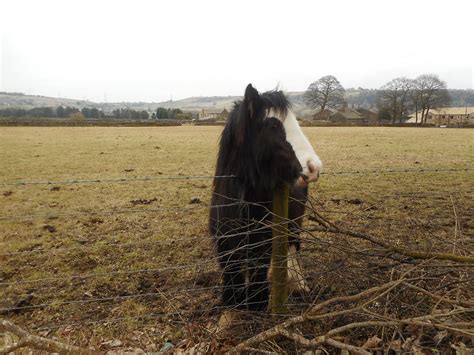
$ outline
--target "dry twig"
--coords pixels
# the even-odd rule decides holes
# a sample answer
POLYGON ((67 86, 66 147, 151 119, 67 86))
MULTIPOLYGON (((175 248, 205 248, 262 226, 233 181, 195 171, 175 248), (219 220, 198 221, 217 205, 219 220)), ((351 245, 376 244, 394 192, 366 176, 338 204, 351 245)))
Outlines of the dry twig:
POLYGON ((389 251, 393 252, 416 259, 427 259, 448 260, 463 263, 474 264, 474 257, 470 256, 454 255, 456 254, 437 252, 424 252, 405 249, 385 242, 365 233, 357 232, 352 231, 336 225, 323 217, 315 211, 314 212, 310 219, 319 223, 322 226, 313 226, 309 229, 305 230, 309 232, 313 231, 326 232, 345 235, 365 240, 382 247, 389 251))
POLYGON ((0 322, 0 331, 12 333, 20 339, 13 344, 7 345, 0 349, 0 354, 7 354, 21 348, 30 347, 36 350, 42 350, 50 352, 54 352, 63 354, 66 353, 89 353, 91 351, 77 347, 76 346, 63 343, 53 340, 33 335, 9 321, 2 319, 0 322))

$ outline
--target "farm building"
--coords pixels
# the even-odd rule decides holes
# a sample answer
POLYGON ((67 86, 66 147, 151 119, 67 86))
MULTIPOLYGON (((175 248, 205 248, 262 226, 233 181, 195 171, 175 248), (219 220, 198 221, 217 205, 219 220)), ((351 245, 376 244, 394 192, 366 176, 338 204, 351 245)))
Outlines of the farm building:
POLYGON ((203 108, 199 114, 199 120, 214 119, 226 119, 229 112, 225 109, 227 108, 221 109, 207 109, 203 108))
POLYGON ((377 114, 367 109, 357 108, 359 109, 349 108, 348 107, 346 102, 343 107, 329 117, 332 122, 349 123, 364 124, 377 121, 377 114))
MULTIPOLYGON (((433 124, 437 126, 447 126, 451 125, 460 126, 465 125, 470 123, 474 123, 474 107, 469 107, 450 107, 434 109, 430 110, 427 117, 427 124, 433 124)), ((417 123, 416 114, 417 113, 413 113, 407 123, 417 123)), ((421 119, 421 114, 422 113, 418 112, 418 123, 421 119)))
POLYGON ((362 108, 357 108, 356 111, 365 119, 369 122, 377 122, 378 120, 378 114, 368 109, 362 108))
POLYGON ((312 116, 312 119, 315 120, 329 120, 331 115, 334 113, 334 112, 328 109, 324 109, 323 111, 318 112, 312 116))

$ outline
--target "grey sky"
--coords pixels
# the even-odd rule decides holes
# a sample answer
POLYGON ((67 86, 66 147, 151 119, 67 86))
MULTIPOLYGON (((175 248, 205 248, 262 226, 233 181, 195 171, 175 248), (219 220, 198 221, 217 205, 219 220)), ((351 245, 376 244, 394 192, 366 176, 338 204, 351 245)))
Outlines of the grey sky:
POLYGON ((139 1, 70 1, 0 0, 1 21, 0 90, 103 101, 105 93, 108 101, 158 101, 203 95, 228 95, 241 94, 246 84, 251 81, 260 90, 267 90, 279 84, 285 90, 296 91, 305 90, 311 81, 328 74, 335 75, 345 87, 360 87, 377 88, 396 76, 414 77, 423 73, 437 73, 452 88, 473 88, 474 34, 474 6, 472 0, 428 1, 256 1, 139 1))

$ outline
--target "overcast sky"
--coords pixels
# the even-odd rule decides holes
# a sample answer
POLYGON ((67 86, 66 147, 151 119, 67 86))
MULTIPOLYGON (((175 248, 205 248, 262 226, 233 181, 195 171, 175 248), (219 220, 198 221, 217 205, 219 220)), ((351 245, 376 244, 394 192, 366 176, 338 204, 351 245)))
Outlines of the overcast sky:
POLYGON ((278 84, 287 91, 305 90, 311 82, 326 74, 335 75, 345 87, 377 88, 396 76, 414 77, 423 73, 437 73, 452 88, 473 88, 474 38, 474 2, 470 0, 428 1, 364 1, 264 1, 260 0, 240 1, 98 1, 0 0, 0 67, 0 90, 101 101, 131 101, 161 101, 203 95, 241 95, 247 83, 252 82, 261 91, 273 88, 278 84))

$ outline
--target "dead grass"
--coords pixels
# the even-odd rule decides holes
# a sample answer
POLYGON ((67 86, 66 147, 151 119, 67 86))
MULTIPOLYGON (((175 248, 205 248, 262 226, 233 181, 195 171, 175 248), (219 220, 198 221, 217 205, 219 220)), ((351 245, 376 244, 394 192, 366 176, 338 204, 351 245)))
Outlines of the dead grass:
MULTIPOLYGON (((2 313, 8 318, 27 328, 44 335, 54 335, 79 345, 105 349, 113 347, 109 339, 120 339, 121 348, 136 347, 156 352, 167 339, 176 344, 183 339, 197 339, 207 334, 204 328, 209 321, 214 322, 219 312, 219 277, 207 231, 207 204, 210 199, 211 179, 197 180, 171 180, 43 185, 0 185, 0 269, 0 283, 14 283, 0 285, 0 309, 18 305, 35 307, 2 313), (51 280, 37 282, 15 283, 42 278, 51 280), (74 278, 70 275, 90 275, 74 278)), ((438 240, 454 237, 454 227, 458 228, 458 238, 473 236, 472 230, 474 171, 406 173, 378 173, 331 175, 338 171, 428 170, 472 168, 474 159, 474 130, 452 129, 384 128, 337 128, 304 128, 325 166, 326 175, 310 190, 312 195, 336 221, 417 248, 428 248, 438 240), (457 213, 457 224, 453 214, 453 205, 457 213)), ((0 182, 47 180, 51 181, 152 176, 188 176, 213 174, 220 127, 184 126, 178 127, 116 128, 6 128, 0 127, 0 182)), ((321 287, 320 273, 327 272, 338 260, 338 255, 316 261, 314 254, 308 261, 308 277, 313 286, 321 287)), ((323 291, 331 294, 338 287, 336 282, 323 291)))

